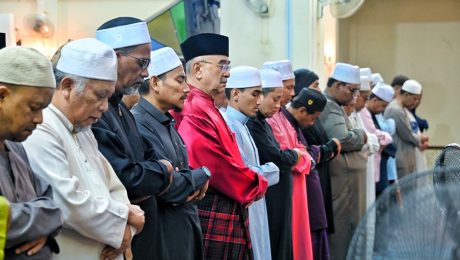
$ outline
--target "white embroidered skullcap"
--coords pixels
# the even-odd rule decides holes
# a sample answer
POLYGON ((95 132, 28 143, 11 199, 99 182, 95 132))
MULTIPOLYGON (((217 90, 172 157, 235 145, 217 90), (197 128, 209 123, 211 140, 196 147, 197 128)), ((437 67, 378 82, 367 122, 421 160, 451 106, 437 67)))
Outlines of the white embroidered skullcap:
POLYGON ((331 77, 337 80, 345 83, 354 84, 360 84, 360 71, 358 66, 350 65, 352 64, 341 63, 337 63, 331 77))
POLYGON ((277 61, 272 61, 266 62, 263 64, 263 68, 266 69, 272 69, 277 71, 280 72, 282 80, 285 80, 294 79, 295 77, 292 67, 291 61, 287 60, 281 60, 277 61))
POLYGON ((117 59, 115 51, 108 45, 94 38, 84 38, 69 42, 62 48, 60 57, 56 67, 59 71, 91 79, 117 81, 117 59))
POLYGON ((360 76, 360 91, 369 91, 371 90, 370 79, 369 77, 365 76, 360 76))
POLYGON ((372 89, 372 92, 373 94, 381 99, 386 102, 391 102, 393 99, 394 95, 394 91, 392 87, 390 85, 380 82, 372 89))
POLYGON ((257 68, 249 66, 239 66, 230 70, 230 76, 227 81, 226 88, 230 89, 237 88, 248 88, 253 87, 260 86, 263 84, 262 83, 259 70, 257 68))
POLYGON ((367 67, 368 68, 360 68, 360 76, 367 76, 370 80, 372 76, 372 72, 371 69, 367 67))
POLYGON ((384 80, 380 73, 373 73, 371 76, 372 85, 374 86, 378 83, 384 83, 384 80))
POLYGON ((145 22, 139 22, 98 30, 96 32, 96 38, 110 46, 114 49, 144 44, 151 43, 151 40, 147 25, 145 22))
POLYGON ((401 89, 409 93, 417 95, 420 95, 422 91, 422 87, 420 83, 415 80, 410 79, 410 80, 405 81, 401 89))
POLYGON ((148 78, 160 75, 176 68, 182 65, 182 63, 177 55, 173 49, 169 47, 164 47, 151 52, 151 62, 148 68, 149 75, 148 78))
POLYGON ((6 47, 0 50, 0 82, 24 86, 56 88, 56 84, 54 76, 52 64, 46 57, 35 49, 17 46, 9 46, 11 47, 6 47))
POLYGON ((262 84, 262 88, 284 88, 283 83, 281 77, 281 73, 275 70, 271 69, 262 69, 261 68, 260 73, 262 84))

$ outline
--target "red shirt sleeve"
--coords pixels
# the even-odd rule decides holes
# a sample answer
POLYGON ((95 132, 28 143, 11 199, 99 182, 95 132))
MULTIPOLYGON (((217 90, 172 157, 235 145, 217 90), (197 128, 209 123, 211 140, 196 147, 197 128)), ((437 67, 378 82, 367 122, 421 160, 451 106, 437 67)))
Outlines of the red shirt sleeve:
POLYGON ((268 182, 264 177, 246 167, 241 157, 234 135, 229 129, 224 120, 218 111, 214 106, 205 108, 207 104, 202 103, 198 101, 193 101, 193 114, 188 114, 184 117, 180 126, 179 131, 187 147, 189 158, 190 166, 194 168, 205 166, 209 168, 212 174, 209 186, 236 201, 243 204, 250 202, 263 195, 268 187, 268 182))

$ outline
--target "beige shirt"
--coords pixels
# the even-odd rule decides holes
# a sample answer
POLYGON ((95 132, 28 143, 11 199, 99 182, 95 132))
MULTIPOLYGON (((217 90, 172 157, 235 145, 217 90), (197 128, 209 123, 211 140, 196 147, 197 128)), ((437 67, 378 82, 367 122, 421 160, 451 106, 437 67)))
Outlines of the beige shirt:
MULTIPOLYGON (((44 118, 43 122, 24 143, 33 170, 44 178, 52 185, 54 192, 54 199, 63 212, 64 218, 64 227, 61 234, 57 238, 62 252, 53 259, 99 259, 102 250, 106 244, 115 248, 120 247, 127 222, 129 200, 126 191, 108 162, 98 150, 97 142, 89 127, 77 133, 73 131, 74 127, 61 111, 51 104, 44 112, 44 118)), ((124 259, 120 255, 118 259, 124 259)))

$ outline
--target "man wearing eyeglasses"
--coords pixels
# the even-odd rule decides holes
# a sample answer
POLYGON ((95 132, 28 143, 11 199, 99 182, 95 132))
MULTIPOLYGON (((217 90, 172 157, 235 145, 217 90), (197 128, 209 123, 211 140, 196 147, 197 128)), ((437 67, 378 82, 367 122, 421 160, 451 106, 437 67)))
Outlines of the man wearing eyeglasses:
POLYGON ((327 100, 326 106, 319 118, 329 138, 336 138, 340 141, 342 148, 342 153, 336 156, 329 164, 331 179, 335 233, 330 236, 330 245, 331 259, 345 259, 350 241, 354 230, 359 222, 359 212, 358 208, 359 204, 358 193, 356 189, 356 185, 359 175, 362 171, 362 164, 359 160, 363 159, 359 152, 363 146, 367 141, 367 136, 363 129, 352 129, 348 127, 350 125, 342 107, 350 102, 354 96, 358 95, 360 87, 360 72, 358 67, 349 64, 341 63, 337 63, 331 77, 328 81, 325 93, 327 100))
MULTIPOLYGON (((157 210, 156 196, 164 195, 169 189, 173 181, 173 168, 170 162, 166 160, 157 160, 153 148, 143 141, 139 133, 133 116, 122 100, 123 95, 134 94, 148 75, 147 68, 150 62, 151 40, 146 23, 140 19, 129 17, 120 17, 108 21, 99 27, 96 32, 96 38, 113 48, 117 54, 118 76, 114 93, 109 100, 108 111, 91 127, 98 142, 99 149, 111 164, 119 178, 126 188, 131 203, 139 205, 145 211, 145 223, 143 231, 134 238, 132 244, 134 258, 141 259, 156 259, 156 253, 155 240, 158 235, 157 210)), ((174 179, 182 177, 174 175, 174 179)))
POLYGON ((178 131, 186 144, 191 168, 206 166, 212 173, 207 193, 205 197, 197 203, 204 241, 204 253, 205 259, 252 259, 253 255, 248 223, 248 206, 254 201, 263 197, 269 182, 261 175, 246 166, 241 155, 234 135, 228 126, 214 103, 214 97, 221 95, 224 91, 229 74, 229 48, 228 37, 216 34, 205 33, 192 36, 182 43, 181 47, 186 61, 186 79, 188 84, 192 86, 183 109, 184 117, 178 131))

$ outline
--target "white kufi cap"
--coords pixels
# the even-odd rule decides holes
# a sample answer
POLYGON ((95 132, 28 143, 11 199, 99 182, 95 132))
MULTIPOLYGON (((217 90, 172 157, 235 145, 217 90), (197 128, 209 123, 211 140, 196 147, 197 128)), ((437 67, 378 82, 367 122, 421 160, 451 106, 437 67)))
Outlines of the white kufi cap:
POLYGON ((419 95, 420 95, 422 91, 422 87, 420 83, 415 80, 410 79, 410 80, 405 81, 401 89, 412 94, 419 95))
POLYGON ((386 102, 390 102, 392 101, 394 96, 394 92, 393 88, 389 85, 379 82, 372 90, 372 92, 373 94, 381 99, 386 102))
POLYGON ((266 62, 263 64, 263 68, 266 69, 272 69, 277 71, 280 72, 282 80, 285 80, 294 79, 295 77, 294 73, 293 73, 291 61, 287 60, 281 60, 279 61, 272 61, 266 62))
POLYGON ((369 68, 360 68, 360 76, 366 76, 370 78, 368 79, 371 79, 372 73, 371 69, 369 68))
POLYGON ((247 88, 261 86, 262 84, 259 70, 257 68, 248 66, 239 66, 230 70, 230 76, 227 81, 226 86, 226 88, 230 89, 237 88, 247 88))
POLYGON ((359 68, 360 67, 349 64, 343 63, 337 63, 331 77, 339 81, 351 84, 360 84, 360 73, 359 68))
POLYGON ((262 84, 262 88, 283 88, 284 86, 281 77, 281 73, 275 70, 271 69, 262 69, 261 68, 260 73, 262 84))
POLYGON ((96 33, 96 38, 112 47, 114 49, 144 44, 151 43, 151 40, 147 25, 145 22, 138 22, 105 29, 97 30, 96 33))
POLYGON ((384 80, 380 73, 373 73, 371 76, 372 85, 374 85, 374 86, 378 83, 384 83, 384 80))
POLYGON ((160 75, 176 68, 182 65, 182 63, 177 55, 173 49, 169 47, 164 47, 151 52, 151 62, 148 68, 149 76, 148 78, 160 75))
POLYGON ((370 78, 366 76, 361 76, 360 79, 360 91, 370 91, 371 89, 370 82, 370 78))
POLYGON ((117 81, 117 59, 116 54, 112 48, 106 44, 93 38, 85 38, 69 42, 62 48, 60 57, 56 67, 60 71, 71 74, 91 79, 108 80, 113 81, 117 81))

